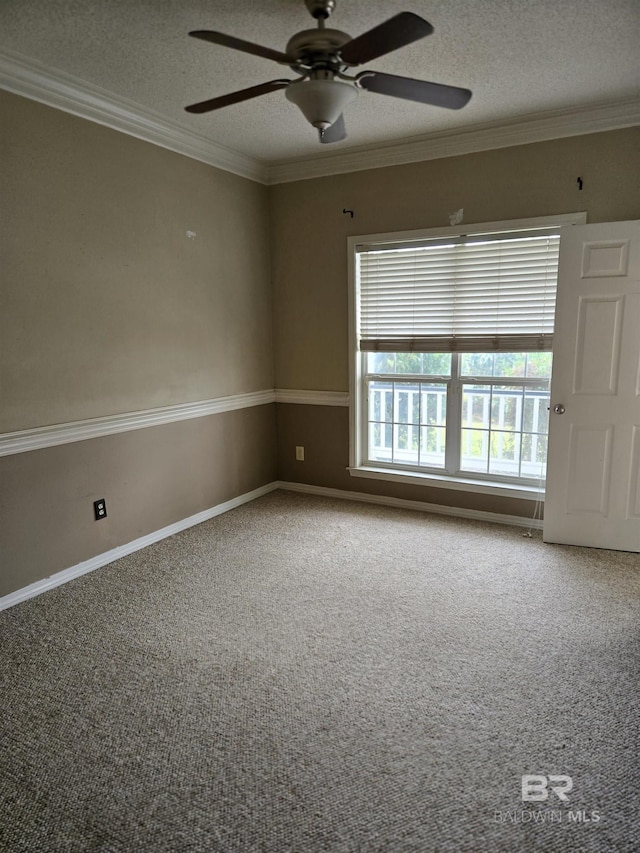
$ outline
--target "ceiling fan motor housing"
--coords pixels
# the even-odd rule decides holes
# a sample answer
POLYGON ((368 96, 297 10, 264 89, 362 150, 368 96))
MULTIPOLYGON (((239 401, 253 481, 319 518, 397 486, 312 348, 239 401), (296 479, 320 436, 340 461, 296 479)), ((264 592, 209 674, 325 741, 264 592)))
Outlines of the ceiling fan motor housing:
POLYGON ((288 42, 286 48, 286 54, 295 58, 296 64, 291 66, 293 70, 298 70, 298 66, 312 68, 317 66, 333 68, 337 71, 342 65, 338 55, 341 47, 351 40, 351 36, 340 30, 329 28, 309 29, 296 33, 288 42))

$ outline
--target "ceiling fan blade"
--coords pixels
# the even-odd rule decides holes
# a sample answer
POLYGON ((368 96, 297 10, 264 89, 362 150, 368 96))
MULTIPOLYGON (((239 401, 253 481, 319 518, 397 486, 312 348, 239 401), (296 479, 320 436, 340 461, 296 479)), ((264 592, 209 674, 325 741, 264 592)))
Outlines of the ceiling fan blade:
POLYGON ((184 109, 188 112, 198 114, 214 110, 247 100, 280 89, 285 88, 293 81, 282 79, 278 80, 274 80, 228 94, 190 105, 184 109))
POLYGON ((320 143, 327 144, 337 142, 347 138, 346 126, 345 125, 344 116, 341 114, 337 120, 328 128, 324 132, 320 134, 320 143))
POLYGON ((414 13, 402 12, 388 20, 346 43, 341 49, 341 56, 345 63, 352 65, 358 65, 376 58, 430 35, 433 31, 432 25, 414 13))
POLYGON ((459 109, 465 106, 470 99, 472 94, 470 90, 462 88, 382 73, 367 71, 357 75, 356 79, 361 87, 372 92, 450 109, 459 109))
POLYGON ((189 36, 193 37, 238 50, 289 65, 295 60, 282 52, 215 31, 205 30, 189 31, 189 36))

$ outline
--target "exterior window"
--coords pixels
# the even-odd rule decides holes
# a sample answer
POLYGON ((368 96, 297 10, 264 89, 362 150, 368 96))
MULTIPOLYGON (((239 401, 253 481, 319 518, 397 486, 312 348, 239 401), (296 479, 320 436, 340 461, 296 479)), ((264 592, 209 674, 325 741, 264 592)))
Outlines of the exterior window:
POLYGON ((363 389, 367 421, 365 463, 371 465, 417 471, 523 482, 540 480, 546 473, 549 391, 552 358, 549 352, 520 353, 368 353, 364 356, 363 389))
POLYGON ((354 243, 354 395, 357 399, 352 420, 352 469, 391 471, 495 483, 539 486, 546 472, 549 394, 559 246, 559 228, 480 232, 473 234, 354 243))

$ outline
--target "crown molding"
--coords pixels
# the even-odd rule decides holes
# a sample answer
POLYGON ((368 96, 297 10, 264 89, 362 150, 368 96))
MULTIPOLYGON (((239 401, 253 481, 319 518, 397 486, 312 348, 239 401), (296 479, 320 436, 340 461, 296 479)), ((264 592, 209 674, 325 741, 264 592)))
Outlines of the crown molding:
POLYGON ((634 98, 616 102, 521 116, 510 121, 479 124, 380 145, 361 146, 339 153, 284 161, 270 165, 220 145, 136 103, 16 52, 4 50, 0 52, 0 88, 64 111, 259 183, 270 185, 447 157, 573 136, 619 129, 640 124, 640 99, 634 98))
POLYGON ((510 121, 479 124, 431 134, 394 143, 353 148, 343 153, 304 159, 284 161, 270 166, 268 172, 268 184, 275 184, 424 161, 574 136, 620 129, 640 124, 640 99, 632 98, 622 101, 521 116, 510 121))
POLYGON ((229 172, 264 184, 268 182, 268 169, 263 163, 213 142, 140 105, 66 73, 49 67, 19 53, 3 50, 0 54, 0 88, 72 114, 229 172))

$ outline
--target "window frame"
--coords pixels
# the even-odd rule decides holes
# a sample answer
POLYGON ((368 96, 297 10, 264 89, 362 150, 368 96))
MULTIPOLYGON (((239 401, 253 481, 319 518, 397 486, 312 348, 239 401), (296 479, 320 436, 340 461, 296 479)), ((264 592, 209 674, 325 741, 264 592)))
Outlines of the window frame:
MULTIPOLYGON (((459 478, 471 477, 490 483, 511 484, 540 487, 544 478, 533 475, 494 474, 464 468, 461 451, 462 443, 462 432, 465 428, 463 395, 465 387, 472 386, 507 387, 514 390, 514 396, 544 384, 550 387, 550 379, 528 376, 504 376, 462 372, 462 353, 451 353, 451 375, 429 374, 380 373, 367 369, 366 363, 370 353, 362 352, 362 379, 360 392, 362 396, 362 411, 367 413, 369 417, 361 419, 361 437, 364 465, 392 471, 449 476, 459 478), (376 423, 370 416, 368 400, 370 387, 373 382, 388 383, 394 386, 425 384, 446 386, 446 425, 434 426, 447 430, 443 466, 427 465, 410 462, 388 461, 372 458, 369 436, 371 423, 376 423)), ((523 428, 522 417, 520 430, 497 430, 492 425, 492 415, 489 411, 488 435, 500 433, 523 437, 527 435, 547 435, 547 433, 528 432, 523 428)), ((408 427, 420 430, 424 424, 408 423, 408 427)), ((392 424, 402 426, 403 422, 394 420, 392 424)), ((381 421, 381 426, 389 421, 381 421)), ((493 399, 493 392, 488 399, 493 399)))
MULTIPOLYGON (((549 228, 561 229, 568 226, 586 224, 586 212, 573 213, 516 220, 460 225, 441 228, 352 236, 348 238, 348 279, 349 301, 348 309, 349 331, 349 472, 352 476, 431 486, 529 499, 544 499, 544 485, 501 477, 498 481, 489 474, 479 474, 464 471, 453 474, 430 469, 423 471, 370 462, 365 459, 367 421, 367 404, 365 398, 364 365, 367 354, 359 351, 357 257, 356 246, 365 243, 370 244, 407 243, 444 237, 458 237, 500 232, 549 228)), ((461 381, 458 377, 457 388, 448 397, 458 396, 454 404, 461 408, 461 381)), ((495 384, 509 384, 511 377, 503 377, 505 381, 495 384)), ((499 377, 491 377, 492 383, 499 377)), ((452 376, 447 381, 454 382, 452 376)))

